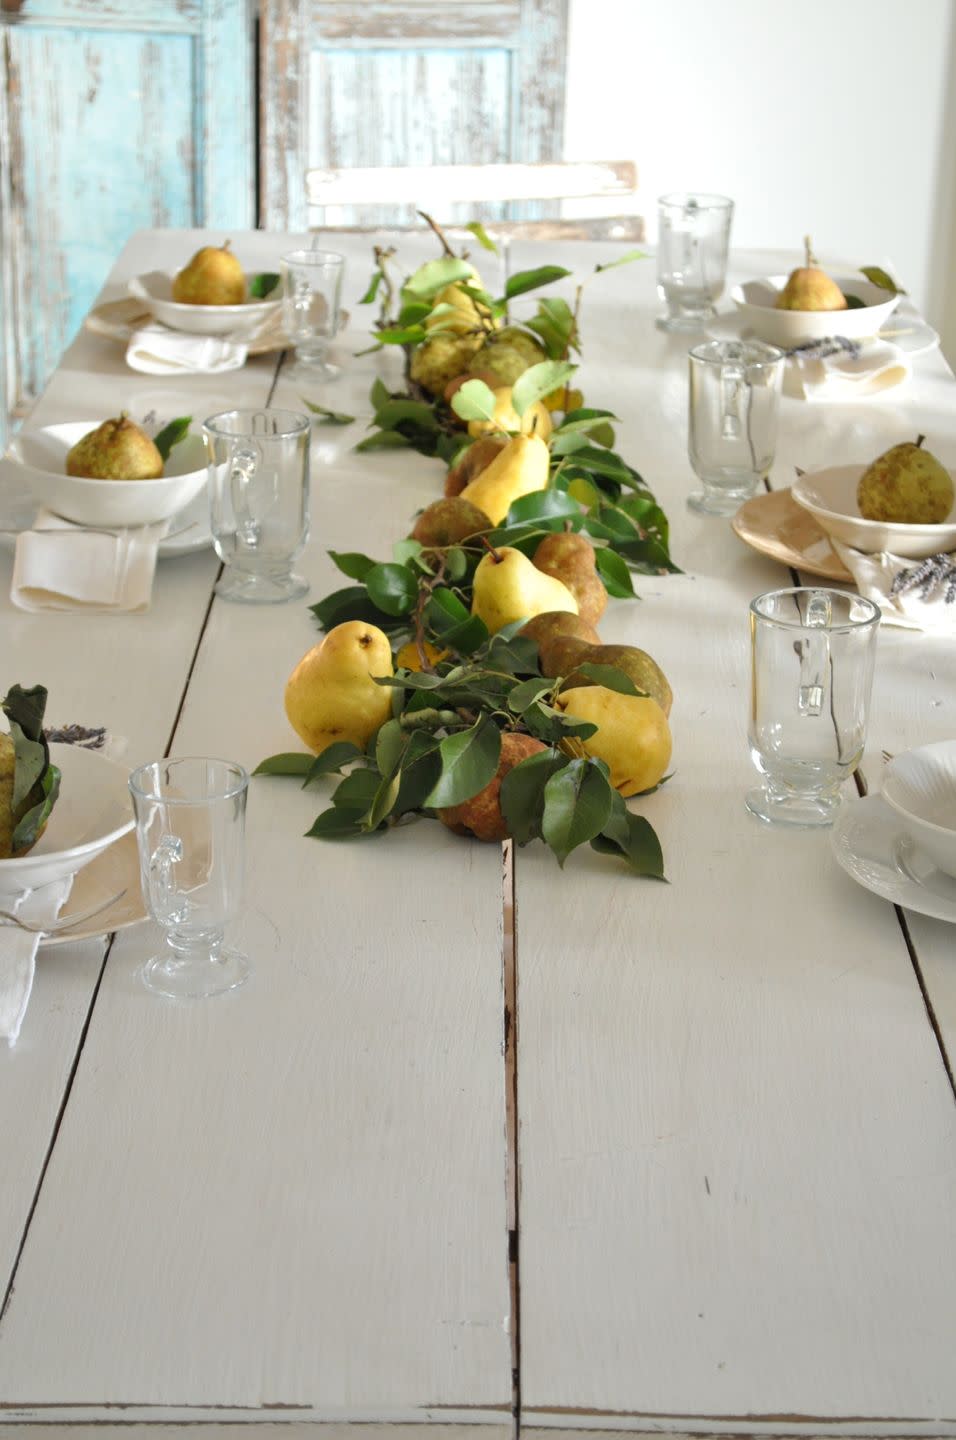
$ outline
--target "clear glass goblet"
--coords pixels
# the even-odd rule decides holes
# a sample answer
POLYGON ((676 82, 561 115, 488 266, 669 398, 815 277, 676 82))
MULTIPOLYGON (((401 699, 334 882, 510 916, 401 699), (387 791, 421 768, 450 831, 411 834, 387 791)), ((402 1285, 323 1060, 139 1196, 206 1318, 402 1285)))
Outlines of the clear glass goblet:
POLYGON ((343 255, 317 249, 297 249, 281 257, 280 268, 282 278, 283 316, 286 333, 294 345, 297 377, 303 380, 334 380, 341 374, 340 367, 326 359, 330 343, 338 331, 345 263, 343 255))
POLYGON ((143 894, 149 914, 165 931, 165 948, 146 962, 141 975, 148 990, 176 999, 207 998, 244 984, 251 970, 247 955, 225 944, 225 927, 239 914, 244 878, 244 824, 249 775, 239 764, 214 758, 190 757, 153 761, 136 769, 128 780, 135 814, 143 894))

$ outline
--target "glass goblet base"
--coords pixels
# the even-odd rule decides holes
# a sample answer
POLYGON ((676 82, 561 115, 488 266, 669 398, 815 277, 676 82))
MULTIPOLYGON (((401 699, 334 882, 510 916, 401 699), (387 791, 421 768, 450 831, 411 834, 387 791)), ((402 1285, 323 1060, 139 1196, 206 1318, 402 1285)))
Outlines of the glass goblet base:
POLYGON ((687 497, 686 506, 697 513, 712 516, 732 516, 743 503, 757 493, 759 482, 755 479, 753 485, 748 488, 738 488, 725 490, 707 486, 687 497))
POLYGON ((226 565, 214 592, 224 599, 241 603, 258 604, 278 604, 301 598, 309 592, 310 584, 305 578, 292 572, 278 574, 262 573, 237 569, 226 565))
POLYGON ((327 345, 318 350, 299 346, 294 350, 294 361, 289 375, 300 383, 325 383, 337 380, 342 375, 342 367, 329 360, 327 345))
POLYGON ((252 968, 248 957, 236 949, 224 946, 212 951, 207 950, 180 952, 168 945, 165 950, 149 959, 141 969, 141 978, 146 988, 155 994, 172 999, 199 999, 208 998, 239 987, 249 978, 252 968))
POLYGON ((828 791, 820 793, 782 792, 772 787, 762 785, 750 790, 745 797, 746 807, 752 814, 765 823, 795 827, 818 827, 832 825, 842 803, 839 791, 828 791))
POLYGON ((656 318, 655 323, 657 329, 666 333, 698 334, 703 332, 709 322, 715 318, 717 312, 714 307, 710 307, 705 310, 684 312, 671 312, 656 318))

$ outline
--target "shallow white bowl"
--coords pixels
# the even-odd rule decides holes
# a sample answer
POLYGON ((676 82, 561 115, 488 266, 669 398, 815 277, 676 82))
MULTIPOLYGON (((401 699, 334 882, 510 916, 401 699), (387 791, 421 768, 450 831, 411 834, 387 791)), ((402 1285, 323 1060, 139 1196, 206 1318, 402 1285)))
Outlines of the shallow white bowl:
POLYGON ((93 751, 70 745, 55 744, 50 746, 51 760, 61 771, 60 792, 43 835, 28 855, 12 859, 0 859, 0 908, 10 908, 2 903, 30 889, 57 881, 77 872, 133 827, 134 821, 128 787, 128 772, 126 767, 93 751))
POLYGON ((129 282, 129 292, 144 304, 156 319, 174 329, 200 335, 229 335, 235 339, 250 339, 276 315, 282 304, 278 286, 270 298, 262 300, 247 299, 239 305, 199 305, 176 302, 172 298, 173 275, 157 271, 137 276, 129 282))
POLYGON ((948 875, 956 876, 956 741, 942 741, 915 749, 894 757, 883 775, 882 797, 902 820, 916 844, 948 875))
POLYGON ((204 442, 200 434, 190 433, 172 449, 164 467, 165 476, 154 480, 96 480, 68 476, 65 471, 67 453, 78 440, 102 423, 100 419, 48 426, 19 434, 10 447, 10 457, 21 466, 38 501, 66 519, 83 525, 116 527, 149 524, 168 519, 191 502, 205 486, 207 474, 204 442))
POLYGON ((814 517, 827 534, 864 553, 874 554, 885 550, 904 558, 919 559, 956 548, 956 505, 944 522, 937 524, 904 524, 867 520, 860 515, 856 498, 857 483, 867 467, 863 465, 846 465, 808 473, 800 477, 792 487, 792 497, 814 517))
POLYGON ((861 276, 833 276, 843 294, 856 296, 865 303, 863 307, 836 311, 793 311, 776 309, 776 300, 786 284, 788 275, 777 275, 754 280, 733 288, 731 295, 746 323, 758 338, 786 349, 814 340, 837 336, 860 341, 876 334, 900 301, 900 295, 890 295, 861 276))

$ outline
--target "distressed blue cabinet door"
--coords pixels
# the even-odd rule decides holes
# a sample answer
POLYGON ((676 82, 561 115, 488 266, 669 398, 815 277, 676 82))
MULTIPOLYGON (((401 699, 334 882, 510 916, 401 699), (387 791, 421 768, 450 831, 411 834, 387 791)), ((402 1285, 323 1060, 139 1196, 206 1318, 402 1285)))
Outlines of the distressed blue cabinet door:
POLYGON ((4 82, 0 102, 0 237, 2 241, 2 318, 6 413, 22 412, 42 387, 130 234, 142 227, 204 225, 243 229, 255 224, 254 22, 249 0, 69 0, 0 0, 0 37, 4 82))
MULTIPOLYGON (((260 86, 262 130, 260 149, 260 208, 266 228, 304 229, 308 222, 303 179, 308 168, 549 161, 562 159, 568 0, 261 0, 260 86)), ((535 218, 552 211, 543 205, 464 207, 449 219, 535 218)), ((407 223, 415 220, 414 196, 407 207, 387 214, 359 207, 336 217, 344 224, 407 223)))

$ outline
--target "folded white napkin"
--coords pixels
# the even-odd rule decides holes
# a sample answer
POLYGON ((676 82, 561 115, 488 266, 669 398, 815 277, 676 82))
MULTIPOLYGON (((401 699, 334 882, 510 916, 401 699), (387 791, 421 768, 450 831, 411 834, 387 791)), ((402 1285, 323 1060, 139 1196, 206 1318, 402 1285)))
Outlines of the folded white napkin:
MULTIPOLYGON (((0 924, 0 1037, 5 1037, 11 1046, 17 1041, 31 992, 35 970, 35 955, 41 940, 41 934, 20 928, 4 919, 0 924)), ((37 927, 52 924, 68 898, 74 878, 70 877, 26 892, 13 902, 0 899, 0 908, 37 927)))
POLYGON ((885 341, 874 341, 863 346, 857 356, 842 352, 820 358, 792 356, 785 368, 784 393, 813 402, 844 402, 871 398, 902 384, 910 377, 912 367, 908 356, 897 346, 885 341))
POLYGON ((879 605, 884 623, 941 634, 956 634, 956 554, 935 556, 925 561, 903 558, 887 552, 865 554, 831 537, 831 544, 852 575, 861 594, 879 605))
POLYGON ((168 522, 122 530, 102 531, 75 525, 46 510, 39 511, 31 530, 21 532, 17 539, 10 598, 17 607, 34 612, 48 610, 81 610, 91 612, 144 612, 149 606, 159 543, 168 529, 168 522))
POLYGON ((173 331, 155 321, 138 329, 132 335, 127 346, 126 359, 130 367, 141 372, 156 375, 173 374, 179 371, 209 374, 221 373, 241 368, 247 357, 248 345, 220 336, 203 336, 173 331))

